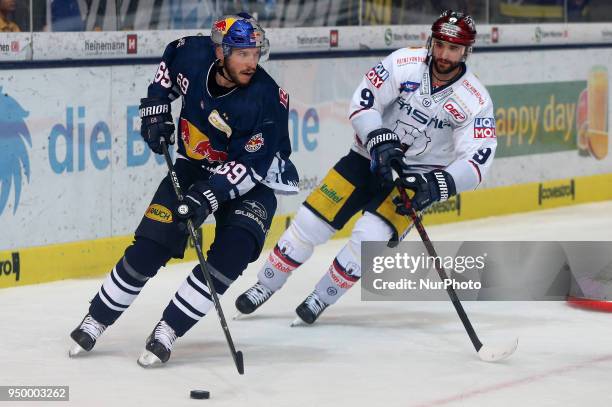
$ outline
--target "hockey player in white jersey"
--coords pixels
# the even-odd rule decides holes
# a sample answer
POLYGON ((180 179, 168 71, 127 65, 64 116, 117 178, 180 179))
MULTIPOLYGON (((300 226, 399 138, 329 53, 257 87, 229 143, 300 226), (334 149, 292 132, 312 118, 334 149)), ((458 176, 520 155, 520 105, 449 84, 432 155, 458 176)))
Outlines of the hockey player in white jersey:
POLYGON ((399 209, 393 201, 398 195, 393 185, 392 168, 401 171, 401 184, 410 192, 413 207, 420 212, 435 202, 443 201, 460 192, 474 190, 481 183, 493 161, 496 145, 493 103, 486 89, 465 64, 475 42, 476 32, 472 18, 460 12, 446 11, 434 22, 426 48, 403 48, 394 52, 367 72, 353 95, 349 117, 357 136, 350 152, 338 161, 298 210, 296 217, 277 243, 258 275, 258 282, 236 299, 236 308, 243 314, 252 313, 282 287, 290 275, 312 255, 314 247, 324 243, 356 213, 364 211, 352 230, 350 239, 338 254, 311 294, 297 307, 296 312, 302 321, 311 325, 329 305, 333 304, 361 278, 361 241, 389 241, 403 235, 410 228, 409 218, 398 213, 399 209))

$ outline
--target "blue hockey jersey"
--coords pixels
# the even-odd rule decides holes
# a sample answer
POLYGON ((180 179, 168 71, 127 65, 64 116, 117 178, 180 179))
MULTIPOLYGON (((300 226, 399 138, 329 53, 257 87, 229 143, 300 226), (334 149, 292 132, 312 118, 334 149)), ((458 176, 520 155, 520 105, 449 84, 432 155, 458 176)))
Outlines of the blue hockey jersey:
POLYGON ((288 193, 297 193, 299 179, 295 167, 289 159, 291 152, 288 130, 289 96, 259 65, 248 86, 235 88, 223 96, 213 97, 206 82, 210 73, 214 76, 216 59, 212 42, 208 36, 190 36, 171 42, 166 48, 153 82, 148 89, 148 97, 166 97, 172 100, 183 97, 178 134, 178 159, 186 159, 196 162, 211 173, 209 184, 221 201, 244 195, 258 183, 262 183, 277 191, 288 193))

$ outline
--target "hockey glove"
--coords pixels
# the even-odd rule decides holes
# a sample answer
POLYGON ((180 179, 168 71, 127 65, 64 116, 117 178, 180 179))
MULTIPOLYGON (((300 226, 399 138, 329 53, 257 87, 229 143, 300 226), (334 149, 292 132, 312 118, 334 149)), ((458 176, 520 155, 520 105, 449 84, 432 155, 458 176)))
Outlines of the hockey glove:
POLYGON ((377 175, 384 185, 393 185, 392 168, 401 173, 404 167, 403 160, 403 152, 400 141, 399 136, 389 129, 382 128, 373 131, 368 134, 366 147, 371 157, 370 170, 377 175))
POLYGON ((141 135, 153 152, 159 154, 163 154, 160 141, 163 137, 168 145, 174 144, 175 140, 174 134, 175 128, 171 113, 171 107, 169 99, 165 98, 143 98, 139 107, 139 115, 141 119, 141 135))
MULTIPOLYGON (((399 180, 401 187, 409 190, 414 193, 410 200, 412 207, 419 212, 435 202, 444 201, 455 195, 456 191, 454 180, 450 174, 443 170, 435 170, 424 174, 414 173, 404 173, 399 180)), ((396 212, 403 215, 410 215, 409 211, 406 207, 401 197, 396 197, 393 201, 396 206, 396 212)))
POLYGON ((177 204, 174 212, 179 221, 178 226, 180 230, 189 233, 187 226, 187 220, 191 219, 195 228, 199 228, 210 214, 215 212, 218 208, 218 200, 210 188, 207 182, 198 181, 189 188, 182 201, 177 204))

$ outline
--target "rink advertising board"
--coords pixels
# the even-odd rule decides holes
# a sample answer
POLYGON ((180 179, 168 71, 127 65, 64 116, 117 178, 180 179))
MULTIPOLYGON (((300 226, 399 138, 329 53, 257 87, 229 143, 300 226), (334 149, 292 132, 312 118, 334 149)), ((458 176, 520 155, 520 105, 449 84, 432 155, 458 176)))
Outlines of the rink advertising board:
POLYGON ((29 33, 6 33, 2 32, 0 35, 0 61, 23 61, 32 59, 32 35, 29 33))
MULTIPOLYGON (((153 64, 80 68, 0 70, 0 270, 0 288, 107 272, 123 251, 166 170, 162 158, 151 153, 140 137, 137 106, 157 68, 153 64), (16 269, 13 253, 19 253, 16 269)), ((609 71, 602 67, 612 66, 612 49, 594 49, 511 53, 473 54, 468 62, 490 90, 496 107, 499 150, 491 171, 479 189, 434 205, 426 219, 427 224, 450 222, 600 200, 612 199, 612 158, 608 151, 610 103, 609 71), (552 66, 548 71, 529 68, 544 59, 552 66), (567 64, 567 60, 589 62, 567 64)), ((285 228, 291 216, 338 158, 347 153, 354 136, 347 118, 348 102, 363 74, 380 61, 377 57, 283 60, 266 62, 265 67, 290 94, 289 133, 294 152, 292 158, 301 173, 300 194, 280 197, 277 213, 266 242, 271 245, 285 228)), ((204 247, 212 238, 212 226, 204 225, 204 247)), ((144 43, 139 36, 136 43, 138 53, 144 43)), ((337 236, 347 236, 351 223, 337 236)), ((185 259, 196 259, 191 250, 185 259)), ((176 102, 172 109, 176 114, 180 107, 176 102)), ((120 33, 127 43, 129 33, 120 33)))
MULTIPOLYGON (((157 57, 161 55, 165 44, 181 36, 190 35, 209 35, 210 29, 191 29, 189 30, 170 30, 103 32, 68 32, 62 33, 42 32, 17 34, 27 39, 25 49, 29 49, 30 53, 8 56, 10 60, 43 60, 157 57)), ((314 27, 280 28, 264 28, 272 46, 272 54, 277 53, 287 54, 332 51, 391 50, 406 46, 422 46, 429 35, 430 25, 395 26, 387 25, 371 26, 314 27)), ((612 39, 612 31, 607 23, 590 23, 588 24, 540 24, 478 25, 477 45, 489 47, 554 46, 569 44, 609 44, 612 39)), ((8 37, 15 34, 0 33, 0 38, 8 37)), ((0 51, 1 59, 4 55, 0 51)))

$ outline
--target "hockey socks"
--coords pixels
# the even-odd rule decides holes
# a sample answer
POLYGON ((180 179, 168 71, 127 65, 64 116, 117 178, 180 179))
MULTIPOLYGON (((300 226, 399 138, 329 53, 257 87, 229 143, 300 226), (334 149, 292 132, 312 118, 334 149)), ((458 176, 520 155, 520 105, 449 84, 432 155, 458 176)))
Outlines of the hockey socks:
MULTIPOLYGON (((246 230, 240 227, 229 226, 221 229, 218 233, 208 255, 206 267, 211 276, 214 287, 220 298, 229 287, 241 274, 245 270, 249 263, 259 252, 255 238, 246 230), (228 255, 228 250, 232 250, 231 255, 228 255)), ((197 265, 181 285, 164 311, 162 318, 176 333, 178 337, 182 336, 202 318, 207 314, 213 304, 213 299, 199 264, 197 265)))
POLYGON ((126 250, 124 255, 109 274, 91 303, 89 312, 94 319, 107 326, 112 325, 132 303, 148 280, 156 274, 160 267, 164 266, 171 256, 168 249, 153 241, 145 238, 137 237, 133 243, 126 250))
POLYGON ((348 266, 342 266, 338 257, 336 257, 327 271, 316 285, 315 287, 315 291, 321 300, 328 305, 334 304, 342 296, 360 279, 360 270, 358 274, 354 267, 360 268, 355 264, 351 264, 348 266))
POLYGON ((136 272, 123 256, 119 261, 105 280, 90 305, 89 312, 95 320, 107 326, 113 324, 125 310, 129 307, 140 292, 148 279, 148 277, 136 272))
MULTIPOLYGON (((163 313, 162 319, 166 321, 174 330, 179 337, 182 336, 201 319, 207 314, 213 304, 213 300, 209 288, 206 283, 203 273, 198 264, 183 282, 166 308, 163 313)), ((209 264, 207 264, 207 269, 213 280, 219 299, 233 281, 225 277, 209 264)))
POLYGON ((288 252, 293 252, 293 246, 290 242, 284 241, 279 241, 270 254, 263 267, 259 272, 257 277, 259 282, 273 292, 275 292, 283 286, 293 271, 300 266, 302 263, 289 256, 288 252))

